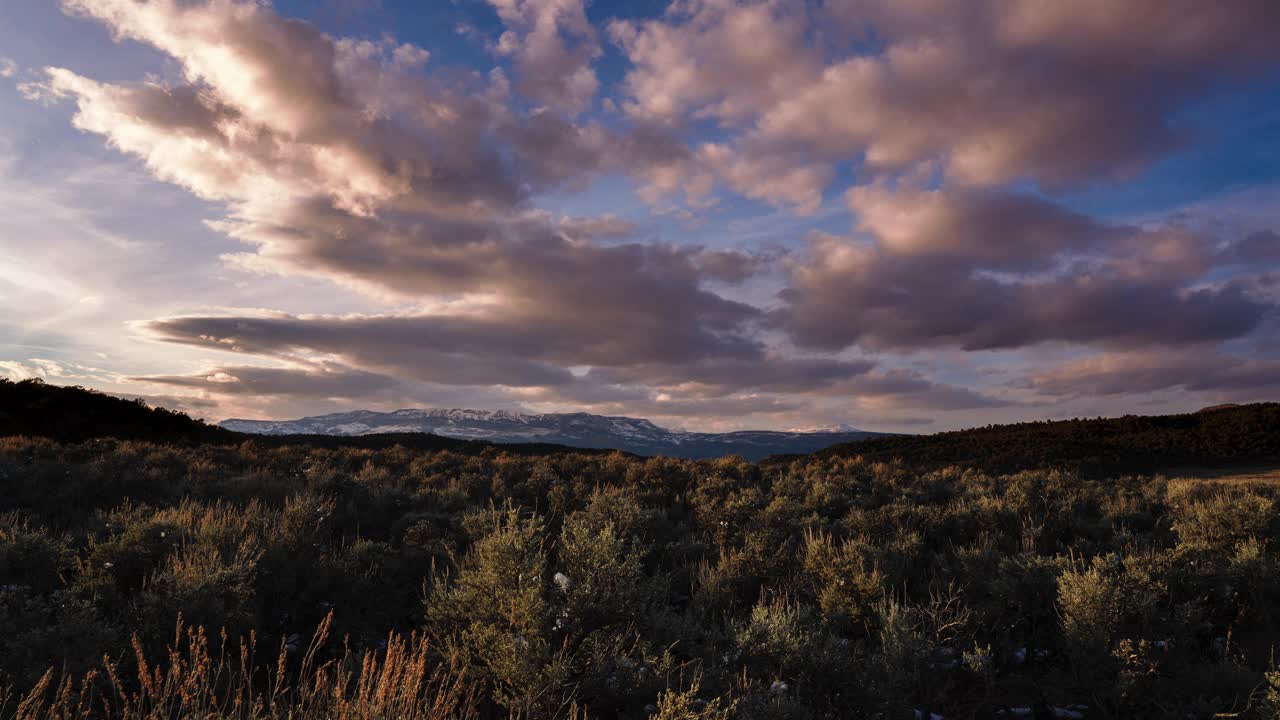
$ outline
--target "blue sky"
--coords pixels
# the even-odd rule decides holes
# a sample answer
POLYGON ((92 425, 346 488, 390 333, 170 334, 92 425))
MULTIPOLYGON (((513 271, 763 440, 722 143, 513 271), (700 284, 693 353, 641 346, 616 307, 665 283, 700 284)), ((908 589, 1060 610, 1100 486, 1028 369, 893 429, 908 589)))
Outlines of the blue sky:
POLYGON ((926 431, 1021 419, 1190 410, 1211 403, 1274 399, 1280 386, 1276 309, 1280 296, 1280 50, 1269 36, 1280 11, 1260 2, 1150 4, 1132 0, 982 2, 891 3, 886 0, 613 2, 572 0, 349 1, 4 0, 0 31, 0 328, 0 375, 98 387, 211 417, 288 417, 363 407, 451 406, 629 414, 692 429, 856 427, 926 431))

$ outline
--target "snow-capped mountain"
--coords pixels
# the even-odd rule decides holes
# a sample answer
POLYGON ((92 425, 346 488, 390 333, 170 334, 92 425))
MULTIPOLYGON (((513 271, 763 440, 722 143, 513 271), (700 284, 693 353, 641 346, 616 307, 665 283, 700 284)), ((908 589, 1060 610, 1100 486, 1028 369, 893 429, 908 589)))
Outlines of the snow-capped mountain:
POLYGON ((836 444, 885 434, 844 427, 838 431, 743 431, 724 433, 703 433, 668 430, 643 419, 575 413, 559 414, 525 414, 512 412, 457 409, 406 409, 393 412, 356 411, 283 421, 229 419, 220 423, 222 427, 238 432, 274 435, 302 434, 353 435, 388 433, 431 433, 446 437, 502 443, 540 442, 587 448, 612 448, 643 455, 660 455, 693 459, 737 455, 753 460, 774 454, 808 453, 836 444))

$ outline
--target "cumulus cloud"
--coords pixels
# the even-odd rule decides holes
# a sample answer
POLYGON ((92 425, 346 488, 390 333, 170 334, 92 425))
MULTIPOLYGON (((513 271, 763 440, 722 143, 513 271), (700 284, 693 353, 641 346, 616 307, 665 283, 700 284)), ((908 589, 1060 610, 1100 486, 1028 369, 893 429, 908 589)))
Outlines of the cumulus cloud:
POLYGON ((1212 89, 1214 80, 1235 79, 1274 65, 1280 55, 1270 29, 1280 22, 1280 8, 1266 0, 1208 3, 1194 1, 1094 0, 1079 3, 946 0, 935 2, 891 2, 887 0, 837 0, 817 8, 800 0, 690 0, 677 3, 660 19, 613 24, 610 34, 632 61, 624 107, 634 116, 675 122, 687 117, 709 117, 743 132, 729 153, 712 148, 710 157, 730 187, 752 196, 810 208, 835 162, 858 161, 866 173, 902 172, 924 164, 940 166, 950 180, 988 185, 1026 178, 1054 188, 1128 175, 1187 140, 1167 120, 1170 111, 1212 89), (793 176, 793 182, 777 182, 780 174, 793 176))
POLYGON ((632 115, 667 123, 680 123, 689 115, 714 118, 726 123, 750 119, 759 113, 759 108, 777 105, 798 87, 808 83, 821 68, 820 58, 805 44, 809 25, 805 5, 778 1, 740 3, 729 0, 694 0, 672 3, 662 19, 643 21, 615 21, 608 26, 611 38, 626 52, 633 65, 624 80, 629 98, 623 106, 632 115))
MULTIPOLYGON (((617 235, 621 229, 614 217, 558 223, 528 206, 529 183, 573 173, 545 168, 546 143, 520 157, 522 132, 547 116, 541 112, 524 122, 482 96, 405 69, 396 58, 404 47, 334 40, 301 23, 279 17, 257 3, 179 4, 171 1, 75 0, 68 6, 106 22, 120 35, 150 43, 179 59, 190 86, 116 85, 97 82, 63 69, 49 69, 49 89, 77 102, 76 126, 105 136, 120 149, 141 156, 159 177, 184 185, 203 198, 228 202, 230 214, 214 226, 255 248, 228 258, 241 268, 255 271, 311 274, 410 299, 426 296, 480 295, 505 314, 504 324, 541 327, 545 336, 572 317, 571 336, 587 343, 582 362, 594 362, 599 353, 630 351, 637 344, 661 352, 698 356, 713 347, 754 346, 735 332, 758 313, 754 308, 726 300, 702 288, 697 250, 660 244, 598 245, 592 236, 617 235), (510 163, 497 148, 505 136, 518 156, 510 163), (612 337, 627 327, 625 341, 612 337)), ((592 135, 589 130, 546 119, 566 135, 592 135)), ((538 4, 516 3, 506 10, 537 15, 538 4)))
POLYGON ((524 95, 550 108, 573 114, 588 108, 598 90, 599 82, 591 64, 601 53, 595 28, 588 20, 582 0, 489 0, 507 27, 497 45, 497 51, 514 59, 518 86, 524 95))
POLYGON ((852 190, 847 197, 865 239, 816 235, 811 241, 808 259, 792 264, 790 282, 781 295, 785 304, 773 316, 803 346, 841 348, 856 343, 872 347, 907 349, 951 346, 971 350, 1014 348, 1052 341, 1113 345, 1174 344, 1240 337, 1257 327, 1274 307, 1239 282, 1212 283, 1207 276, 1217 261, 1214 241, 1173 228, 1146 229, 1104 224, 1027 194, 962 190, 918 190, 865 187, 852 190))

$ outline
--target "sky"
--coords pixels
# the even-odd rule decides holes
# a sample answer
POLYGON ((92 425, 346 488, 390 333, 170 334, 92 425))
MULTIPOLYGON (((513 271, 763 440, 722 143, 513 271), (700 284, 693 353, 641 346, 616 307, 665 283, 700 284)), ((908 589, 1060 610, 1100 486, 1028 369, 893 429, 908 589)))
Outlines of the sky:
POLYGON ((1184 412, 1219 403, 1280 399, 1280 4, 1270 0, 672 0, 0 0, 0 376, 91 387, 210 418, 289 418, 355 409, 443 407, 628 415, 691 430, 828 428, 926 432, 1020 420, 1184 412))

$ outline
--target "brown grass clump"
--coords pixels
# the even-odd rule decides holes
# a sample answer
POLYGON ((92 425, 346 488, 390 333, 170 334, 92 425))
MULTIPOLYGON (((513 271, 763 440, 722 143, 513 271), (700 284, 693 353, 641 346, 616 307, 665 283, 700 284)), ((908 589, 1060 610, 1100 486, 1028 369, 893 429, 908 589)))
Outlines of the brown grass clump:
POLYGON ((384 651, 355 653, 345 641, 340 654, 323 660, 333 615, 328 616, 317 629, 300 658, 298 645, 282 643, 273 668, 255 662, 256 638, 252 635, 231 655, 226 632, 221 634, 218 652, 212 652, 205 628, 177 625, 175 639, 163 660, 153 664, 135 637, 131 664, 103 658, 102 667, 78 678, 48 670, 31 690, 19 697, 0 689, 0 716, 6 720, 168 720, 174 718, 248 720, 287 718, 291 720, 463 720, 477 717, 478 689, 454 663, 437 661, 428 643, 418 635, 388 637, 384 651))

